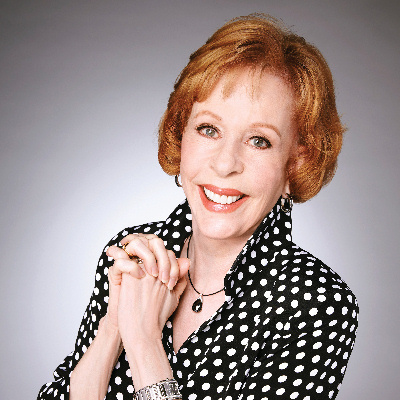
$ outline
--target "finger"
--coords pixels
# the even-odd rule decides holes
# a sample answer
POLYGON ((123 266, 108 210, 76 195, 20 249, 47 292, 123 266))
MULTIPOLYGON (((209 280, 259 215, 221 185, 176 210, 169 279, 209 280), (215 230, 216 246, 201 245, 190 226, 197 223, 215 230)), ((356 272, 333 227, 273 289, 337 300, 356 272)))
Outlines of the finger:
POLYGON ((128 259, 128 260, 120 258, 114 261, 113 266, 109 269, 108 274, 109 282, 115 285, 120 285, 122 280, 122 274, 127 273, 138 279, 143 278, 146 274, 142 269, 135 261, 128 259))
POLYGON ((132 255, 137 256, 142 259, 143 263, 148 274, 152 275, 157 278, 159 271, 155 254, 153 254, 153 251, 149 248, 148 244, 148 240, 141 238, 136 237, 125 246, 125 251, 132 255))
POLYGON ((157 236, 153 234, 147 234, 137 233, 133 233, 135 234, 130 234, 124 237, 120 242, 121 245, 127 244, 128 243, 135 239, 140 239, 144 242, 149 240, 153 238, 157 238, 157 236))
POLYGON ((177 259, 178 264, 179 268, 179 278, 185 277, 190 267, 190 259, 182 257, 177 259))
POLYGON ((174 291, 177 297, 179 303, 179 301, 180 297, 184 291, 187 285, 187 281, 185 277, 181 277, 183 278, 180 278, 175 286, 174 291))
POLYGON ((133 239, 137 238, 137 234, 130 234, 126 236, 120 241, 121 246, 122 245, 126 244, 132 241, 133 239))
POLYGON ((119 258, 125 259, 129 259, 130 258, 128 254, 122 249, 116 246, 111 246, 107 249, 106 253, 108 257, 112 257, 115 260, 119 258))
POLYGON ((159 274, 159 279, 164 283, 168 283, 170 276, 170 271, 171 267, 170 260, 167 249, 165 248, 164 241, 156 236, 148 240, 148 245, 150 249, 154 255, 157 261, 157 265, 159 274))
POLYGON ((179 278, 179 273, 180 271, 177 259, 174 252, 170 250, 166 250, 170 261, 170 265, 169 278, 167 286, 169 290, 172 290, 176 284, 179 278))

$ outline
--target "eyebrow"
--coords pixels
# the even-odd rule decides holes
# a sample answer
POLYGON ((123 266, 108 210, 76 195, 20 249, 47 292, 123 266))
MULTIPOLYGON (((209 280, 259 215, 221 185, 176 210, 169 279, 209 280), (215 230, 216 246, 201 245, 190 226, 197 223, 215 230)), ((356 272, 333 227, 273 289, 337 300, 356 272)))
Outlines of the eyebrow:
MULTIPOLYGON (((266 128, 275 131, 278 136, 281 137, 281 134, 279 130, 275 125, 266 123, 258 122, 251 124, 252 127, 257 128, 266 128)), ((223 119, 216 114, 210 111, 206 110, 202 110, 195 114, 194 118, 196 118, 203 115, 208 115, 219 121, 223 119)))
POLYGON ((221 122, 222 118, 210 111, 206 110, 201 110, 203 111, 200 111, 193 117, 196 118, 202 115, 208 115, 221 122))
POLYGON ((270 129, 276 132, 279 137, 281 137, 281 134, 279 130, 275 125, 266 123, 255 123, 251 125, 254 127, 258 127, 270 129))

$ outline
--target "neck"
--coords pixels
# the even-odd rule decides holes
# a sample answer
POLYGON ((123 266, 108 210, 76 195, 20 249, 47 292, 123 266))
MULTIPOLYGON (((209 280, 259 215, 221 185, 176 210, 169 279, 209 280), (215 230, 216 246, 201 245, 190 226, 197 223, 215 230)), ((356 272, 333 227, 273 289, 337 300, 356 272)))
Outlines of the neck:
POLYGON ((193 232, 190 239, 189 254, 187 254, 188 245, 189 241, 186 242, 181 255, 190 258, 191 262, 190 273, 191 279, 195 287, 202 292, 210 292, 218 290, 224 285, 224 279, 226 274, 231 267, 240 251, 241 251, 248 238, 243 238, 215 239, 206 237, 195 227, 193 227, 193 232))

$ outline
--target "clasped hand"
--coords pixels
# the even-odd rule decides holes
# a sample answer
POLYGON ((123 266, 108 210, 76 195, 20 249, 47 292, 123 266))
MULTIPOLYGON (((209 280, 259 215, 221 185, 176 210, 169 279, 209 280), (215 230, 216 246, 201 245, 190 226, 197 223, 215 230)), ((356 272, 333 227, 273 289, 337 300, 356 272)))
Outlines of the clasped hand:
POLYGON ((185 276, 189 268, 190 262, 187 258, 176 258, 174 252, 166 249, 162 240, 154 235, 146 234, 127 235, 121 242, 122 245, 126 244, 125 251, 117 246, 108 247, 106 254, 115 260, 113 266, 108 270, 109 288, 109 299, 107 313, 107 323, 113 328, 118 329, 123 342, 141 339, 160 339, 162 330, 169 316, 174 312, 178 305, 180 297, 186 286, 185 276), (138 264, 137 259, 129 257, 128 253, 138 257, 143 260, 143 264, 138 264))

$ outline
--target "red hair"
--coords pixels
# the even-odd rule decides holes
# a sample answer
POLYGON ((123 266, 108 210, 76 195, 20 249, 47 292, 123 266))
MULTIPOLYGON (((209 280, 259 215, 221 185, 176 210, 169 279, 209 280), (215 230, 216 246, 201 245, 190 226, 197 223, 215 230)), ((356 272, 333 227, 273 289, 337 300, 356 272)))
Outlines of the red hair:
POLYGON ((294 118, 297 126, 298 142, 297 150, 292 153, 287 168, 291 195, 296 202, 303 202, 315 196, 323 186, 330 182, 334 175, 345 129, 341 123, 336 107, 333 80, 329 67, 318 49, 284 27, 276 20, 269 16, 256 14, 237 18, 224 25, 211 36, 206 43, 190 56, 189 62, 178 76, 159 127, 159 144, 158 157, 160 165, 166 173, 172 175, 179 174, 180 166, 180 155, 182 135, 185 128, 194 103, 207 98, 221 76, 237 68, 247 67, 271 72, 280 76, 289 84, 294 93, 296 106, 294 118))

